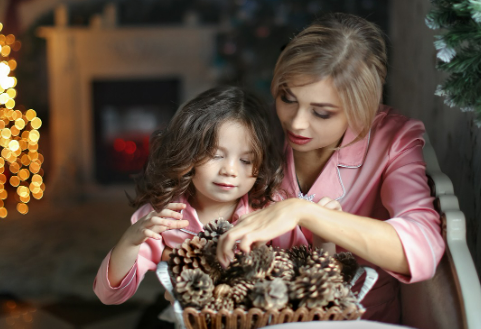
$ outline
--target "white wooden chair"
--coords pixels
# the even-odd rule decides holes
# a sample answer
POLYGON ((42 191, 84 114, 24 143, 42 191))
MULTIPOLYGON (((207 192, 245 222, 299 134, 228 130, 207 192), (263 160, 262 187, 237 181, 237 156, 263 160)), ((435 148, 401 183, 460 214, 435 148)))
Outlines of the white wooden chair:
POLYGON ((402 284, 401 291, 402 315, 402 324, 421 329, 448 329, 466 328, 470 329, 481 328, 481 288, 474 264, 466 242, 466 222, 464 214, 459 208, 458 200, 454 193, 453 185, 449 177, 442 172, 439 166, 436 155, 427 135, 425 134, 426 144, 423 151, 433 195, 436 197, 435 205, 441 214, 443 235, 446 242, 446 251, 437 269, 435 276, 430 280, 413 284, 402 284))

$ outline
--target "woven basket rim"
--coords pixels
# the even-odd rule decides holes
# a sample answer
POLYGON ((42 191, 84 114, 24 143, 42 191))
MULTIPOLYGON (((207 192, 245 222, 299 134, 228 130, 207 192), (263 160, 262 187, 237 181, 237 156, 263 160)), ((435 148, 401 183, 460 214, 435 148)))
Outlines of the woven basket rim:
POLYGON ((361 304, 359 309, 351 310, 347 308, 343 310, 339 306, 334 306, 326 310, 319 308, 309 309, 305 307, 300 307, 295 310, 291 308, 285 308, 281 310, 269 310, 265 311, 258 308, 251 308, 247 310, 240 308, 229 310, 224 309, 219 311, 208 309, 199 310, 193 307, 186 307, 182 313, 184 324, 187 329, 214 328, 236 329, 243 328, 258 328, 271 325, 295 322, 318 321, 331 321, 356 320, 360 318, 365 311, 361 304))

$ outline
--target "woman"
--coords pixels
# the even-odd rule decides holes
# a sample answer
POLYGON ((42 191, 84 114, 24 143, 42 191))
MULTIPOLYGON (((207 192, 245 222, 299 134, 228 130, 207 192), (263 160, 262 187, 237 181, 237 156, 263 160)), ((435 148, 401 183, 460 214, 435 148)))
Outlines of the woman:
POLYGON ((313 236, 335 244, 338 252, 347 250, 355 254, 360 264, 371 266, 379 272, 379 280, 363 302, 367 310, 363 318, 393 323, 399 322, 398 281, 410 283, 431 278, 444 251, 444 244, 440 232, 440 219, 433 207, 433 199, 430 195, 422 153, 424 127, 422 123, 397 114, 390 108, 381 104, 382 87, 385 80, 387 59, 382 34, 377 27, 361 18, 347 14, 332 14, 323 17, 293 38, 281 54, 275 68, 271 91, 275 98, 276 110, 286 136, 286 170, 283 187, 291 198, 277 203, 263 210, 244 216, 237 226, 221 237, 218 249, 219 260, 226 266, 233 257, 232 248, 238 239, 240 249, 247 252, 255 245, 269 240, 300 225, 308 241, 312 244, 313 236), (332 210, 325 201, 340 202, 343 211, 332 210))

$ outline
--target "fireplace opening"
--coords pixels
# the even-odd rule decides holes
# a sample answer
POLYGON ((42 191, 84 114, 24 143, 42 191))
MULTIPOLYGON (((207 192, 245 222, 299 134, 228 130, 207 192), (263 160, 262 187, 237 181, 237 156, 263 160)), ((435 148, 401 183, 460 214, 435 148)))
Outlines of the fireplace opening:
POLYGON ((152 132, 165 127, 173 116, 179 104, 180 83, 178 79, 162 79, 160 80, 131 80, 93 81, 93 104, 95 171, 95 178, 98 183, 106 185, 132 183, 132 174, 138 173, 142 168, 148 156, 149 148, 149 139, 152 132))

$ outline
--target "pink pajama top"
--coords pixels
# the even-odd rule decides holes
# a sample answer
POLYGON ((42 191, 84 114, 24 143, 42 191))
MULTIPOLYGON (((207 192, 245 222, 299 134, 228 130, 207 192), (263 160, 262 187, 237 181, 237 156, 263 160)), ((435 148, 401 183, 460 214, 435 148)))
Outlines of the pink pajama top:
MULTIPOLYGON (((190 239, 203 230, 203 225, 199 219, 195 209, 191 206, 186 198, 182 196, 179 199, 171 202, 187 204, 183 212, 183 219, 188 220, 189 224, 186 228, 169 230, 162 233, 160 240, 149 238, 141 245, 137 259, 133 266, 121 282, 118 287, 112 287, 109 282, 108 277, 108 271, 111 252, 104 258, 99 269, 93 285, 94 291, 103 304, 120 304, 126 301, 135 293, 145 274, 148 270, 155 271, 158 263, 160 262, 165 247, 178 248, 185 239, 190 239)), ((271 241, 272 245, 284 248, 296 245, 307 245, 307 241, 300 229, 296 227, 297 228, 271 241)), ((244 195, 239 201, 231 221, 235 224, 239 217, 252 211, 248 203, 248 196, 244 195)), ((131 217, 132 224, 149 213, 154 210, 150 204, 146 204, 138 209, 131 217)))
MULTIPOLYGON (((422 122, 410 119, 395 113, 389 107, 381 106, 368 135, 360 141, 334 152, 314 184, 305 196, 315 202, 326 196, 337 200, 341 203, 343 211, 385 221, 394 227, 402 243, 411 273, 409 277, 384 270, 358 257, 359 264, 369 266, 377 270, 379 277, 375 286, 361 303, 367 308, 364 318, 379 321, 395 323, 399 322, 400 312, 398 299, 399 281, 406 283, 413 283, 431 278, 434 274, 438 263, 443 255, 445 246, 441 234, 439 215, 434 209, 425 171, 425 165, 422 154, 424 126, 422 122)), ((287 166, 283 186, 290 196, 299 197, 300 192, 296 178, 292 148, 287 146, 287 166)), ((346 145, 355 139, 356 134, 348 128, 340 147, 346 145)), ((312 233, 306 229, 302 229, 308 241, 312 244, 312 233)), ((337 252, 346 251, 337 246, 337 252)))

